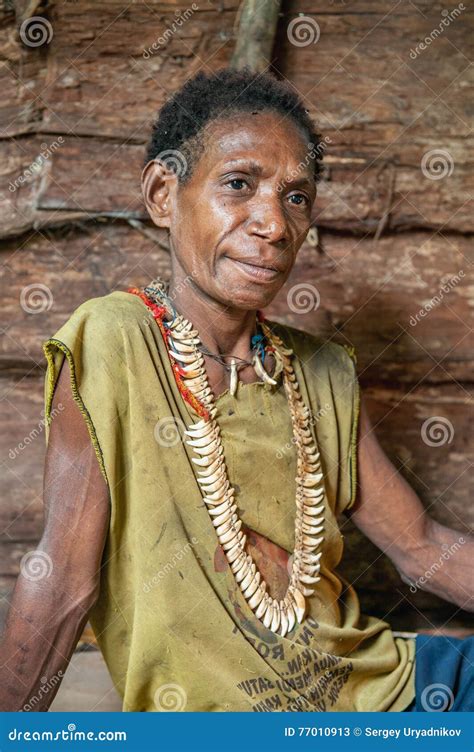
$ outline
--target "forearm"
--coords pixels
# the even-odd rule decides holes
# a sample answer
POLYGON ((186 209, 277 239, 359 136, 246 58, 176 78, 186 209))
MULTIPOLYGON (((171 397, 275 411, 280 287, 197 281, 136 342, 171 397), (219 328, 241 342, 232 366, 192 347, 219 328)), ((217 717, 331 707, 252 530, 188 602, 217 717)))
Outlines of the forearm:
POLYGON ((87 620, 88 611, 93 601, 88 597, 75 599, 65 592, 60 583, 53 577, 39 581, 29 581, 20 576, 17 580, 5 626, 0 642, 0 711, 47 711, 57 692, 75 647, 87 620))
POLYGON ((473 583, 474 537, 451 529, 427 517, 425 521, 425 531, 421 545, 412 551, 408 548, 400 552, 400 557, 396 563, 403 578, 410 586, 413 592, 419 589, 432 593, 468 611, 474 611, 473 583))

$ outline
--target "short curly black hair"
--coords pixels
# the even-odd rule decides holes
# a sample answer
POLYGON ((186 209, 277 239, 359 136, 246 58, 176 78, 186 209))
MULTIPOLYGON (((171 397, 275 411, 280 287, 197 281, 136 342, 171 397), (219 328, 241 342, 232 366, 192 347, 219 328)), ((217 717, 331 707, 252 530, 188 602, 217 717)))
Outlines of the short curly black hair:
POLYGON ((256 73, 246 66, 240 70, 225 68, 211 74, 199 72, 185 83, 162 107, 152 125, 152 134, 146 150, 144 165, 150 161, 158 158, 177 173, 179 184, 184 184, 189 179, 203 149, 203 130, 207 124, 220 118, 233 116, 243 111, 254 111, 270 110, 291 118, 307 136, 309 152, 314 164, 314 178, 317 183, 322 174, 322 159, 325 146, 300 98, 290 86, 269 73, 256 73))

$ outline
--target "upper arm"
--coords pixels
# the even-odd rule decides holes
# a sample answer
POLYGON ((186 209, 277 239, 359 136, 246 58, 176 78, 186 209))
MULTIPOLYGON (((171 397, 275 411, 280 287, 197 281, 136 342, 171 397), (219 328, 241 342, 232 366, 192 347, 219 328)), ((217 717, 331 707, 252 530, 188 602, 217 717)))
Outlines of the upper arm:
POLYGON ((424 541, 427 518, 424 508, 418 496, 389 459, 380 445, 369 417, 365 397, 361 396, 357 450, 358 482, 356 500, 349 514, 352 521, 360 528, 362 532, 397 563, 402 561, 404 552, 417 549, 424 541))
POLYGON ((102 474, 84 418, 72 395, 70 370, 65 359, 57 380, 52 402, 52 416, 45 462, 44 481, 44 493, 45 525, 40 547, 49 557, 64 587, 73 597, 92 601, 98 594, 101 561, 109 520, 109 496, 107 484, 102 474))

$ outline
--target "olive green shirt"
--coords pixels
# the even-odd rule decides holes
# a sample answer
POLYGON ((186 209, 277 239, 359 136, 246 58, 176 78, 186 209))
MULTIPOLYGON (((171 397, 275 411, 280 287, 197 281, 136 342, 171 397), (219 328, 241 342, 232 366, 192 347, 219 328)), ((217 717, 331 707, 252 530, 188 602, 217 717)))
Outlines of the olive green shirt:
MULTIPOLYGON (((161 331, 145 303, 133 293, 117 291, 85 301, 43 346, 48 363, 45 385, 46 417, 50 423, 52 398, 61 363, 67 357, 73 395, 86 421, 110 495, 110 523, 102 561, 100 597, 90 613, 91 624, 117 690, 123 698, 123 711, 402 711, 414 698, 414 641, 395 637, 386 622, 361 614, 355 589, 335 572, 343 554, 343 540, 336 517, 354 502, 356 487, 356 448, 359 390, 353 350, 271 321, 267 322, 294 352, 293 362, 303 398, 310 409, 324 473, 327 501, 320 580, 308 602, 308 616, 285 637, 272 633, 255 616, 243 596, 219 544, 196 479, 190 447, 183 440, 183 429, 200 418, 179 392, 161 331)), ((226 464, 243 524, 292 553, 294 545, 296 452, 285 391, 280 377, 277 386, 256 382, 239 386, 236 398, 227 391, 215 399, 226 464)))

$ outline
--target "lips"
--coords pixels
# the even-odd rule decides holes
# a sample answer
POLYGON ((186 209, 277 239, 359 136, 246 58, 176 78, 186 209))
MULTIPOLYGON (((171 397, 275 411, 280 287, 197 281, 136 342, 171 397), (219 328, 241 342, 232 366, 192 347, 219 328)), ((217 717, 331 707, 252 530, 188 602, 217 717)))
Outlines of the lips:
POLYGON ((278 262, 269 261, 265 261, 259 258, 249 257, 237 258, 227 257, 234 261, 239 262, 246 265, 253 266, 259 269, 266 269, 268 270, 282 273, 284 270, 278 262))
POLYGON ((242 259, 227 257, 242 272, 249 278, 263 282, 268 281, 272 281, 283 273, 281 269, 268 262, 264 265, 260 259, 256 260, 242 259))

